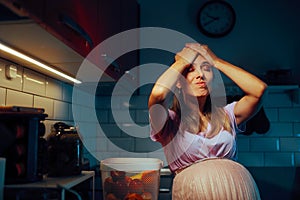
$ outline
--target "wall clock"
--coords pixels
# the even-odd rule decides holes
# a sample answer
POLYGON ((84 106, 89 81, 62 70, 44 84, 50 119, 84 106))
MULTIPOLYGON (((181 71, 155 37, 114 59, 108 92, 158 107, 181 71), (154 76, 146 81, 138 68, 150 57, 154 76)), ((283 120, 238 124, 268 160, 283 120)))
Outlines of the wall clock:
POLYGON ((200 10, 199 8, 197 23, 199 28, 202 33, 209 37, 213 37, 215 38, 224 36, 231 32, 235 24, 236 18, 235 12, 232 6, 227 2, 223 0, 209 0, 201 6, 200 10))

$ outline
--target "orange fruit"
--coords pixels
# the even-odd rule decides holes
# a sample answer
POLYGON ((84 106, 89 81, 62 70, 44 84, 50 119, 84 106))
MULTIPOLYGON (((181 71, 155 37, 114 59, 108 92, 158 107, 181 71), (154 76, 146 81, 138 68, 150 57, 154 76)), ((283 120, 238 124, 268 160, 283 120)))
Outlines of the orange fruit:
POLYGON ((153 195, 151 196, 156 196, 158 193, 160 180, 159 171, 157 170, 150 170, 148 171, 144 171, 142 174, 142 178, 141 178, 144 185, 144 191, 150 192, 153 195))

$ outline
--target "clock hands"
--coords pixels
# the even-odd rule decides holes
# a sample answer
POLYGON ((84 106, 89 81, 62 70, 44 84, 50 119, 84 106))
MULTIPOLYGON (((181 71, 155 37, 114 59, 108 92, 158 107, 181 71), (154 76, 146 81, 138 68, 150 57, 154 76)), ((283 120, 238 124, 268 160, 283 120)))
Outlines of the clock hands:
POLYGON ((219 17, 215 17, 208 14, 206 14, 207 17, 211 19, 211 20, 205 22, 203 25, 206 26, 215 21, 219 20, 219 17))
POLYGON ((220 17, 216 17, 209 15, 207 12, 206 15, 209 19, 210 18, 214 20, 218 20, 219 18, 220 17))
POLYGON ((228 34, 233 28, 235 24, 236 18, 235 12, 233 8, 230 3, 227 3, 227 1, 219 0, 209 0, 201 6, 198 12, 197 24, 199 27, 200 31, 204 34, 209 37, 216 37, 216 38, 224 36, 228 34))

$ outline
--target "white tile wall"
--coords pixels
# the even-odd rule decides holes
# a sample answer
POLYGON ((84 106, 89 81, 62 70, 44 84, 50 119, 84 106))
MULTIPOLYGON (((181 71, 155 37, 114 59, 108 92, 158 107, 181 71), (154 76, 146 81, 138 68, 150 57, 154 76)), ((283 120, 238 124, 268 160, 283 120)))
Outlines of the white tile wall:
POLYGON ((4 88, 0 88, 0 106, 1 106, 5 105, 6 95, 6 89, 4 88))
POLYGON ((268 152, 266 153, 265 154, 265 166, 274 166, 278 167, 287 166, 293 166, 294 164, 294 153, 289 152, 285 152, 273 153, 268 152))
POLYGON ((84 140, 84 144, 89 146, 87 147, 90 149, 87 149, 91 152, 96 152, 97 150, 97 145, 98 147, 97 140, 94 138, 88 138, 84 140))
POLYGON ((18 65, 17 66, 17 77, 14 79, 8 79, 5 75, 5 64, 13 64, 5 60, 0 60, 0 105, 11 105, 31 107, 41 107, 45 109, 45 113, 49 114, 44 123, 46 126, 46 133, 50 132, 51 123, 52 124, 58 121, 71 122, 70 119, 69 109, 71 103, 72 89, 72 85, 59 81, 18 65), (46 79, 48 84, 46 86, 46 79), (65 93, 63 96, 63 90, 65 93))
MULTIPOLYGON (((264 103, 264 107, 267 115, 271 123, 271 128, 266 134, 260 135, 254 133, 250 136, 238 136, 238 161, 247 166, 300 166, 300 106, 292 100, 290 93, 282 90, 281 92, 270 92, 267 97, 264 103)), ((41 107, 45 108, 46 112, 49 116, 44 122, 47 128, 46 134, 50 132, 50 128, 52 124, 58 121, 63 121, 67 123, 74 124, 72 114, 72 95, 73 89, 72 85, 67 84, 19 66, 18 67, 18 77, 9 81, 5 76, 5 62, 0 60, 0 105, 13 105, 41 107)), ((142 156, 155 155, 151 152, 161 148, 160 144, 138 138, 130 137, 124 133, 113 123, 114 119, 110 110, 111 105, 110 98, 106 96, 96 97, 90 94, 78 92, 75 96, 80 97, 78 102, 82 107, 86 113, 94 111, 90 107, 94 101, 97 109, 97 120, 91 120, 81 119, 88 122, 93 121, 90 125, 92 129, 83 129, 84 133, 84 139, 91 147, 97 157, 104 159, 105 158, 126 155, 126 151, 116 147, 120 146, 125 149, 135 152, 142 156), (100 128, 105 132, 106 136, 98 134, 100 128), (101 128, 97 126, 99 121, 101 128)), ((148 120, 147 103, 148 97, 151 87, 144 87, 140 91, 140 95, 131 97, 130 104, 131 116, 134 122, 148 125, 148 120)), ((119 104, 113 105, 120 110, 116 113, 124 123, 128 122, 128 105, 122 104, 124 97, 119 97, 119 104)), ((94 157, 86 151, 86 157, 93 159, 93 163, 99 163, 94 157)), ((163 152, 157 152, 157 156, 165 159, 163 152)))
POLYGON ((96 110, 97 116, 98 121, 104 123, 108 123, 108 110, 104 109, 106 110, 102 109, 104 110, 98 109, 96 110))
POLYGON ((106 138, 100 137, 99 136, 96 140, 97 145, 96 147, 96 151, 101 152, 105 152, 107 150, 107 146, 108 144, 105 139, 106 138))
POLYGON ((294 123, 293 125, 294 131, 293 129, 294 135, 295 136, 300 137, 300 123, 294 123))
POLYGON ((74 121, 73 112, 72 104, 70 102, 69 107, 69 119, 70 121, 74 121))
POLYGON ((73 89, 72 85, 64 83, 62 85, 63 92, 62 90, 62 100, 68 102, 72 102, 72 95, 73 89))
POLYGON ((31 94, 24 93, 20 91, 16 91, 8 89, 7 88, 6 101, 6 105, 13 106, 18 106, 33 107, 33 95, 31 94))
POLYGON ((121 135, 121 130, 114 124, 102 124, 101 127, 103 131, 107 136, 108 137, 112 137, 110 138, 117 137, 121 137, 122 133, 121 135))
POLYGON ((130 103, 130 107, 134 109, 148 109, 148 96, 144 95, 142 96, 136 96, 136 97, 131 99, 130 103))
POLYGON ((250 151, 256 152, 254 151, 266 152, 275 151, 279 151, 280 146, 279 145, 279 139, 277 138, 251 138, 250 141, 250 151))
POLYGON ((24 69, 23 80, 23 91, 27 93, 30 93, 45 96, 46 92, 46 77, 34 71, 28 69, 24 69))
POLYGON ((266 137, 270 136, 271 137, 278 137, 283 136, 281 137, 292 136, 293 134, 293 123, 287 122, 277 122, 279 121, 273 123, 272 122, 269 130, 265 135, 266 137))
POLYGON ((94 104, 95 104, 95 94, 92 94, 87 92, 83 90, 79 90, 81 89, 79 88, 75 90, 73 90, 73 97, 72 102, 79 105, 86 106, 90 106, 94 104))
POLYGON ((108 143, 108 149, 106 149, 110 152, 122 152, 122 150, 123 148, 123 151, 127 151, 134 152, 135 150, 134 139, 132 138, 110 138, 111 143, 108 143))
POLYGON ((280 138, 280 147, 281 151, 294 152, 300 152, 300 138, 296 138, 291 137, 287 138, 280 138))
POLYGON ((47 113, 48 117, 48 119, 54 119, 53 110, 54 112, 54 103, 53 99, 45 98, 47 97, 34 96, 34 107, 43 108, 45 109, 45 113, 47 113))
POLYGON ((147 124, 149 123, 149 116, 148 109, 143 109, 145 110, 136 110, 136 114, 135 114, 136 116, 135 121, 136 123, 147 124))
POLYGON ((284 122, 300 122, 300 108, 296 108, 290 107, 292 108, 280 108, 279 111, 279 121, 284 122))
POLYGON ((113 123, 115 119, 118 119, 118 122, 121 123, 128 123, 132 121, 134 121, 135 117, 135 113, 130 113, 129 115, 128 110, 117 110, 115 114, 116 114, 116 117, 114 117, 112 113, 109 113, 109 122, 113 123))
POLYGON ((239 162, 246 166, 264 166, 264 153, 262 152, 252 153, 254 152, 239 152, 238 155, 238 162, 239 162))
MULTIPOLYGON (((44 122, 46 128, 45 137, 50 134, 52 125, 57 122, 60 121, 67 123, 71 125, 76 125, 73 121, 72 108, 72 100, 73 86, 36 72, 18 65, 17 76, 15 79, 7 79, 5 75, 5 66, 8 62, 0 59, 0 105, 11 105, 31 107, 41 107, 45 109, 45 113, 49 115, 44 122)), ((97 133, 98 128, 97 125, 97 119, 95 116, 94 123, 89 125, 89 130, 83 128, 80 130, 84 132, 85 137, 82 139, 88 141, 88 145, 93 144, 92 149, 97 153, 98 150, 107 150, 107 144, 101 143, 91 143, 94 141, 99 141, 97 133)), ((94 96, 82 92, 83 96, 82 101, 85 113, 90 113, 93 111, 89 107, 94 100, 94 96)), ((98 164, 96 159, 86 151, 85 158, 91 158, 91 165, 98 164)), ((102 115, 102 119, 107 122, 108 120, 108 114, 106 110, 106 114, 102 115)), ((120 153, 108 154, 105 156, 112 155, 117 155, 120 153)), ((87 117, 83 120, 89 120, 87 117)))
POLYGON ((293 101, 294 99, 293 103, 293 106, 296 107, 300 107, 300 88, 297 88, 299 89, 294 91, 292 97, 293 95, 293 101))
POLYGON ((237 146, 239 151, 241 152, 245 152, 250 151, 250 141, 249 137, 246 138, 238 137, 237 142, 237 146))
POLYGON ((46 96, 52 98, 59 100, 62 100, 63 98, 63 83, 57 80, 47 77, 46 80, 46 96))
POLYGON ((61 120, 69 120, 69 105, 68 103, 56 100, 54 100, 54 109, 53 113, 54 119, 61 120))
POLYGON ((274 108, 269 108, 265 107, 264 109, 267 117, 268 117, 269 121, 271 122, 276 121, 274 122, 278 121, 278 109, 274 108))
POLYGON ((137 138, 136 141, 136 152, 152 152, 157 150, 162 149, 162 147, 160 143, 152 141, 149 137, 148 139, 142 138, 137 138))
POLYGON ((96 96, 95 99, 95 105, 96 109, 107 109, 111 107, 110 97, 104 96, 96 96))
MULTIPOLYGON (((271 124, 269 131, 264 134, 258 134, 254 133, 250 136, 238 136, 238 152, 239 162, 240 162, 247 166, 280 166, 292 166, 298 163, 300 164, 300 154, 299 157, 298 162, 296 162, 295 152, 300 152, 298 143, 300 143, 299 139, 294 140, 296 135, 300 137, 300 122, 298 122, 299 116, 299 107, 294 107, 295 105, 289 93, 285 91, 276 91, 268 94, 264 104, 266 114, 271 124), (277 163, 275 159, 277 154, 279 159, 277 163), (280 165, 280 159, 282 163, 280 165)), ((113 123, 115 118, 110 113, 110 97, 97 97, 96 103, 98 115, 100 119, 100 123, 103 130, 113 141, 119 141, 128 142, 128 145, 133 145, 134 151, 139 153, 156 151, 154 150, 161 148, 160 144, 150 141, 144 140, 139 138, 135 138, 135 143, 127 141, 128 137, 125 133, 120 133, 120 129, 113 123), (109 115, 107 120, 107 114, 109 115)), ((150 89, 146 89, 144 88, 140 95, 131 97, 130 104, 131 117, 135 123, 148 125, 148 117, 147 102, 150 89)), ((119 101, 121 105, 114 105, 115 108, 119 108, 117 115, 122 122, 126 123, 128 121, 128 104, 127 107, 121 103, 125 100, 120 97, 119 101)), ((109 141, 107 152, 111 151, 109 141)))
POLYGON ((295 153, 295 166, 300 166, 300 153, 295 153))
POLYGON ((80 122, 76 123, 76 125, 78 128, 80 135, 84 136, 83 137, 84 142, 87 139, 92 139, 96 140, 97 136, 97 125, 96 123, 86 122, 82 121, 84 122, 80 122))
POLYGON ((92 122, 96 123, 97 121, 97 115, 96 117, 95 112, 91 107, 81 106, 80 107, 80 111, 79 111, 81 116, 80 120, 83 121, 88 122, 92 122))
POLYGON ((290 96, 290 94, 283 91, 281 92, 275 93, 269 92, 266 96, 264 103, 265 106, 268 107, 290 107, 292 106, 292 102, 290 96))

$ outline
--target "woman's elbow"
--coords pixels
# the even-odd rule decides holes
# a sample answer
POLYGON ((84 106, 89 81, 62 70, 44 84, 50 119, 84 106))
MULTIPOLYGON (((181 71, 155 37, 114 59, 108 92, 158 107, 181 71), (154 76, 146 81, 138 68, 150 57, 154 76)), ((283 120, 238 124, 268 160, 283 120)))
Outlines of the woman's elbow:
POLYGON ((148 106, 150 107, 151 106, 154 104, 160 104, 165 101, 167 94, 168 93, 164 87, 157 86, 153 88, 149 98, 148 106))
POLYGON ((263 82, 263 83, 261 87, 261 96, 262 96, 266 93, 268 86, 267 84, 263 82))
POLYGON ((257 92, 257 98, 259 98, 259 99, 263 97, 263 95, 264 97, 267 90, 268 86, 266 83, 262 82, 259 86, 259 87, 256 88, 257 92))

